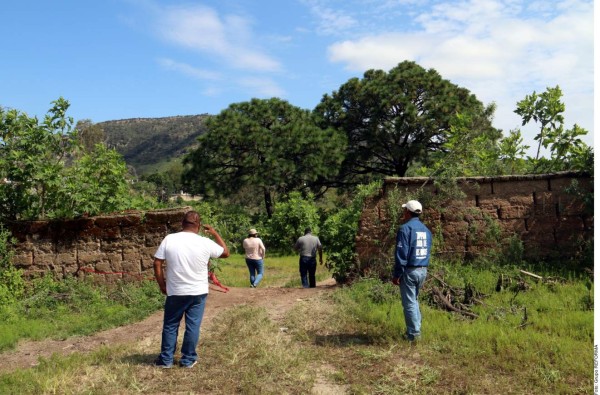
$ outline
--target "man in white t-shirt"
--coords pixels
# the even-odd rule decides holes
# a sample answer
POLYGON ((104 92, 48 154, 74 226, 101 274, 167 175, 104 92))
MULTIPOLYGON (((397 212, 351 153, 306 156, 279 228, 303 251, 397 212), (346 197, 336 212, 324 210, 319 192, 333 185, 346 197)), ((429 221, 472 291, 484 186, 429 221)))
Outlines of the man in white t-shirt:
POLYGON ((210 225, 202 224, 198 213, 194 211, 188 211, 185 215, 182 222, 182 231, 167 235, 162 241, 155 254, 154 265, 155 277, 162 293, 166 295, 161 347, 161 352, 154 364, 159 367, 168 368, 172 367, 174 355, 176 350, 178 330, 181 320, 185 315, 185 331, 181 349, 180 366, 190 368, 197 364, 197 358, 196 347, 199 339, 201 323, 209 288, 208 278, 209 272, 209 259, 214 258, 227 258, 230 254, 228 248, 219 234, 210 225), (205 233, 214 237, 215 241, 197 234, 202 226, 205 233), (166 265, 166 273, 162 268, 166 265))

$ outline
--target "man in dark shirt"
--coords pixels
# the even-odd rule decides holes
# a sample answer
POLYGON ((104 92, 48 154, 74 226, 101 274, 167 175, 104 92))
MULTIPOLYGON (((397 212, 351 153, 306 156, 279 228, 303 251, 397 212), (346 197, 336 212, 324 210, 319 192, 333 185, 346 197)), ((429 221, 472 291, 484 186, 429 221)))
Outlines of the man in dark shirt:
POLYGON ((318 237, 311 234, 311 229, 306 227, 304 236, 301 236, 296 242, 294 248, 300 253, 299 266, 302 285, 305 288, 312 288, 316 287, 316 280, 315 276, 316 272, 316 254, 319 253, 319 263, 323 265, 322 252, 322 246, 318 237))
POLYGON ((395 262, 393 277, 393 283, 400 286, 401 295, 406 327, 406 333, 403 337, 412 342, 421 335, 421 314, 418 299, 418 294, 427 276, 427 269, 430 259, 432 236, 430 230, 420 221, 419 217, 422 212, 422 206, 417 200, 411 200, 401 206, 404 208, 404 224, 399 228, 396 239, 395 262))

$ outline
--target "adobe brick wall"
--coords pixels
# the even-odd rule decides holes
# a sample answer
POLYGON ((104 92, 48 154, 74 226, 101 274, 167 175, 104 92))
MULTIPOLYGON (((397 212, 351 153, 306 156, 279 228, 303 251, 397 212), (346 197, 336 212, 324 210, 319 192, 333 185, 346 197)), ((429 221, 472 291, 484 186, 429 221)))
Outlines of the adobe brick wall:
POLYGON ((12 262, 15 267, 22 269, 27 277, 34 277, 49 272, 60 278, 70 275, 81 276, 93 276, 94 280, 102 282, 110 282, 120 278, 139 279, 153 277, 153 255, 164 236, 180 230, 183 215, 190 207, 142 212, 134 211, 123 214, 81 218, 69 220, 51 221, 22 221, 8 224, 8 228, 17 241, 15 252, 12 262))
POLYGON ((435 240, 444 240, 441 245, 434 246, 434 253, 442 255, 456 255, 460 257, 473 257, 490 248, 497 248, 498 241, 488 234, 498 229, 502 241, 516 234, 523 242, 525 258, 571 258, 581 240, 593 240, 593 212, 586 211, 584 201, 565 191, 575 179, 580 187, 593 192, 593 177, 580 173, 564 172, 553 174, 517 176, 459 178, 458 184, 466 196, 462 199, 445 202, 438 207, 428 207, 427 201, 434 199, 438 192, 428 178, 387 178, 381 190, 365 202, 356 239, 356 249, 362 269, 374 262, 393 260, 396 226, 391 223, 390 207, 400 207, 404 201, 390 202, 394 196, 401 199, 419 196, 424 206, 422 221, 433 231, 435 240))

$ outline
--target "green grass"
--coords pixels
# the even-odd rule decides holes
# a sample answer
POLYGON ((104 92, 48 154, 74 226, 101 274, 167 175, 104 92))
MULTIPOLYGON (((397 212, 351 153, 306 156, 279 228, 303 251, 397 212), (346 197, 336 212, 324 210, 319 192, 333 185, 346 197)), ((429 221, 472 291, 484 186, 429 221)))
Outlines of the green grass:
POLYGON ((104 286, 77 280, 54 281, 49 276, 35 282, 24 299, 14 303, 10 303, 0 306, 0 315, 4 318, 0 323, 0 351, 13 348, 20 339, 40 340, 46 338, 61 339, 75 335, 85 335, 140 320, 163 307, 164 299, 154 281, 120 283, 104 286))
MULTIPOLYGON (((530 289, 517 293, 511 290, 495 291, 497 277, 489 270, 478 272, 472 268, 462 268, 452 274, 459 285, 468 282, 478 284, 479 289, 488 295, 484 300, 484 305, 473 307, 479 318, 474 320, 441 310, 422 301, 423 337, 417 346, 424 364, 441 373, 441 377, 457 379, 459 374, 467 393, 485 393, 489 391, 479 380, 483 372, 492 380, 506 386, 506 393, 584 393, 592 388, 593 333, 594 328, 593 313, 586 301, 590 293, 582 280, 574 280, 563 283, 545 283, 529 281, 530 289), (512 383, 519 383, 519 389, 511 389, 512 383)), ((367 279, 339 293, 336 297, 343 308, 345 316, 354 318, 353 329, 363 334, 365 341, 371 344, 394 344, 405 329, 400 303, 384 300, 373 291, 382 287, 378 280, 367 279)))
MULTIPOLYGON (((301 287, 299 271, 299 260, 298 256, 267 256, 264 260, 264 275, 259 287, 301 287)), ((235 287, 247 287, 250 285, 249 272, 243 255, 233 254, 226 259, 217 260, 217 268, 215 271, 216 276, 223 285, 235 287)), ((330 278, 330 274, 324 266, 317 264, 316 278, 317 282, 330 278)))
MULTIPOLYGON (((377 394, 585 394, 593 392, 593 291, 588 289, 586 279, 575 273, 565 276, 566 281, 545 283, 526 278, 528 289, 517 292, 509 287, 497 293, 495 289, 499 274, 515 275, 514 269, 447 266, 443 277, 448 284, 459 288, 471 283, 483 295, 484 304, 472 307, 480 318, 469 319, 429 304, 427 294, 420 295, 423 317, 422 340, 413 344, 400 340, 405 328, 402 309, 397 288, 376 279, 364 279, 352 285, 312 298, 305 298, 275 322, 266 309, 243 305, 229 309, 216 317, 209 328, 204 328, 199 349, 201 365, 193 371, 182 369, 158 370, 149 365, 156 354, 156 343, 146 341, 119 347, 106 347, 91 353, 63 357, 53 356, 34 368, 0 375, 0 393, 121 393, 300 394, 311 393, 321 381, 328 384, 334 393, 377 394)), ((298 277, 296 257, 267 257, 264 286, 290 286, 298 277)), ((219 279, 227 286, 245 286, 247 273, 243 257, 235 256, 220 263, 219 279)), ((441 267, 431 267, 429 279, 438 274, 441 267)), ((137 300, 152 299, 151 295, 142 296, 137 300)))
MULTIPOLYGON (((0 322, 0 351, 11 349, 22 339, 40 340, 46 338, 60 339, 76 335, 86 335, 140 320, 163 307, 164 298, 154 281, 145 281, 138 283, 120 283, 104 286, 78 280, 54 281, 49 276, 35 281, 24 300, 19 302, 0 306, 0 314, 3 318, 0 322)), ((299 287, 298 258, 294 256, 268 257, 265 261, 265 275, 259 287, 299 287)), ((234 255, 224 260, 218 260, 217 277, 222 284, 229 287, 245 287, 249 285, 249 274, 243 255, 234 255)), ((318 265, 317 274, 317 282, 331 277, 323 265, 318 265)))

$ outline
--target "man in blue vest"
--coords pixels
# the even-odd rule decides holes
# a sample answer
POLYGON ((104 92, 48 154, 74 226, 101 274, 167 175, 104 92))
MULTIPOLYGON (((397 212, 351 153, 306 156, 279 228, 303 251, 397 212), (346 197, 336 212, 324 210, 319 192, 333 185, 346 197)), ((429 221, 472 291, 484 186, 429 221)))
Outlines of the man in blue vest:
POLYGON ((406 327, 405 339, 413 341, 421 336, 421 314, 418 299, 419 291, 425 281, 430 258, 432 237, 430 230, 420 221, 419 217, 422 212, 422 206, 417 200, 411 200, 401 206, 404 208, 403 218, 404 222, 399 228, 396 239, 395 258, 395 263, 392 283, 400 286, 401 295, 406 327))

